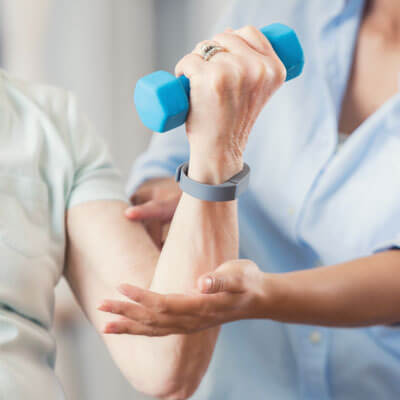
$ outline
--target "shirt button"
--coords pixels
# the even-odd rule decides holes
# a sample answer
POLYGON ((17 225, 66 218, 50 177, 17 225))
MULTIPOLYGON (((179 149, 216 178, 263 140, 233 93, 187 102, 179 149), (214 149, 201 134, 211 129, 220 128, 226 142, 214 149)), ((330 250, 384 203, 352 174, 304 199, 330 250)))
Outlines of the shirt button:
POLYGON ((293 208, 289 208, 288 210, 288 214, 291 216, 293 216, 295 213, 295 209, 293 208))
POLYGON ((318 331, 315 331, 310 334, 309 339, 312 344, 319 344, 321 342, 322 338, 322 334, 318 331))

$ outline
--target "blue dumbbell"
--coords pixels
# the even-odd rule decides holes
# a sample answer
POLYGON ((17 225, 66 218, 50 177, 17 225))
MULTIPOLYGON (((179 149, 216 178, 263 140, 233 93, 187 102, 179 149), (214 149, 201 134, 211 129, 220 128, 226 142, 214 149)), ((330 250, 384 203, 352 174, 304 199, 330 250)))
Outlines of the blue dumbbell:
MULTIPOLYGON (((137 83, 134 98, 136 107, 139 115, 144 125, 153 131, 158 132, 165 132, 175 128, 185 123, 189 109, 190 87, 190 81, 184 76, 177 78, 173 75, 164 71, 157 71, 140 79, 137 83)), ((301 74, 304 63, 304 57, 302 48, 295 32, 290 28, 282 24, 276 23, 260 29, 270 42, 275 51, 285 66, 287 71, 286 82, 301 74)))

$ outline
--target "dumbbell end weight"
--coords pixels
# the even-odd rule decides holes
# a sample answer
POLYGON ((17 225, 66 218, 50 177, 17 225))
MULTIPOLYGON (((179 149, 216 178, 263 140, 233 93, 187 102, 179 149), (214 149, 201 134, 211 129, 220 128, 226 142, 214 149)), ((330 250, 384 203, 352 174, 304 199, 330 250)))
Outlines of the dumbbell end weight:
MULTIPOLYGON (((185 123, 189 109, 190 87, 190 81, 184 76, 177 78, 173 75, 164 71, 157 71, 140 79, 136 85, 134 98, 137 111, 144 125, 153 131, 158 132, 166 132, 179 126, 185 123)), ((304 63, 304 55, 299 41, 295 32, 290 28, 282 24, 277 23, 262 28, 261 32, 267 37, 275 51, 285 66, 287 72, 286 81, 291 80, 301 74, 304 63)))
POLYGON ((292 80, 301 74, 304 66, 304 54, 298 38, 294 30, 283 24, 275 23, 261 29, 261 31, 270 42, 274 50, 286 68, 286 81, 292 80))
POLYGON ((189 81, 186 77, 182 76, 178 78, 166 71, 157 71, 142 78, 137 82, 134 97, 135 105, 139 115, 144 125, 153 131, 158 132, 165 132, 175 128, 185 123, 189 108, 189 100, 188 93, 190 92, 189 81))

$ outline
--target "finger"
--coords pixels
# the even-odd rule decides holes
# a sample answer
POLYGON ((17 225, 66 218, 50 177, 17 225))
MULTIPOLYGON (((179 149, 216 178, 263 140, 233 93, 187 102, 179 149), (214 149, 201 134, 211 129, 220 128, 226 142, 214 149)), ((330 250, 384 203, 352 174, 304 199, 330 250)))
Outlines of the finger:
POLYGON ((162 245, 164 244, 167 238, 169 231, 171 223, 167 223, 162 226, 161 241, 162 245))
POLYGON ((157 247, 160 249, 162 244, 161 240, 162 234, 162 225, 160 221, 154 220, 145 220, 144 223, 145 228, 147 232, 157 247))
MULTIPOLYGON (((121 315, 129 319, 138 321, 147 324, 145 321, 151 320, 151 316, 149 310, 143 307, 133 303, 129 302, 120 301, 114 300, 105 300, 97 309, 104 312, 121 315)), ((152 325, 149 322, 148 325, 152 325)))
POLYGON ((149 308, 158 313, 164 313, 172 315, 207 315, 210 313, 221 312, 227 309, 232 302, 231 293, 218 293, 212 296, 199 294, 194 295, 174 294, 163 295, 127 284, 124 284, 119 287, 119 291, 127 297, 145 307, 149 308))
POLYGON ((134 321, 125 321, 116 321, 108 323, 103 330, 103 333, 108 334, 121 334, 140 335, 152 337, 161 336, 165 336, 176 333, 180 333, 178 329, 166 328, 161 328, 150 326, 144 325, 138 322, 134 321))
POLYGON ((150 200, 142 204, 129 207, 125 210, 125 214, 129 219, 134 220, 146 220, 153 219, 164 220, 171 219, 173 215, 174 210, 171 206, 171 202, 167 201, 150 200))
POLYGON ((198 74, 202 72, 204 67, 205 62, 199 54, 191 53, 182 58, 177 64, 175 68, 175 75, 178 76, 185 75, 189 80, 193 76, 198 74))
POLYGON ((130 200, 131 204, 135 205, 139 205, 149 201, 150 199, 151 201, 152 194, 152 190, 149 188, 142 188, 140 189, 130 197, 130 200))
MULTIPOLYGON (((242 37, 234 32, 225 32, 219 34, 214 37, 214 39, 218 44, 226 49, 228 53, 236 55, 243 56, 247 57, 255 55, 260 55, 251 47, 248 44, 242 37)), ((210 61, 214 59, 213 56, 210 61)))
POLYGON ((253 26, 246 26, 233 32, 243 39, 247 44, 249 46, 259 53, 263 55, 268 56, 275 53, 271 44, 269 41, 260 30, 253 26))
POLYGON ((272 62, 281 77, 278 79, 284 81, 286 78, 286 69, 279 57, 275 52, 270 42, 269 41, 260 30, 253 26, 247 26, 235 31, 234 33, 242 38, 248 45, 250 47, 263 56, 268 57, 269 62, 273 61, 272 62))
POLYGON ((244 290, 242 282, 242 274, 238 273, 234 271, 226 273, 226 271, 215 271, 215 272, 205 275, 199 278, 198 283, 199 290, 203 293, 218 293, 222 292, 239 293, 243 292, 244 290))
POLYGON ((163 304, 163 296, 159 294, 149 290, 143 289, 133 285, 123 284, 118 287, 119 291, 125 296, 131 300, 142 305, 143 306, 157 311, 158 312, 165 312, 166 310, 163 304))
POLYGON ((154 312, 150 309, 134 303, 111 300, 105 300, 98 308, 98 310, 109 313, 119 315, 129 320, 135 321, 143 325, 161 328, 172 328, 181 331, 187 331, 187 327, 193 324, 194 319, 197 323, 196 327, 198 330, 198 326, 202 322, 201 318, 196 316, 174 315, 169 315, 162 313, 158 313, 154 312))

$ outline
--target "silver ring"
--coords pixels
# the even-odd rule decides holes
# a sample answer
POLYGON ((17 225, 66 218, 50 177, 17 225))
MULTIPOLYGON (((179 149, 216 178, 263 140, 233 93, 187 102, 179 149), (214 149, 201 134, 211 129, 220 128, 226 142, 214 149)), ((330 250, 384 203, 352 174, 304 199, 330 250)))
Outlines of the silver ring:
POLYGON ((219 45, 212 42, 208 43, 206 43, 201 46, 200 51, 201 51, 201 55, 205 61, 209 61, 214 55, 220 52, 227 52, 227 49, 219 45))

